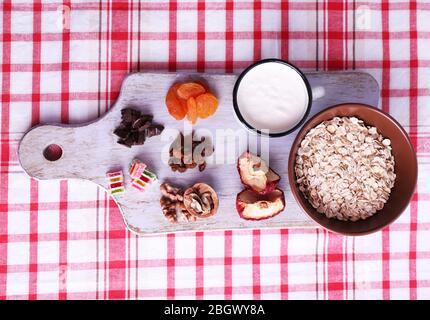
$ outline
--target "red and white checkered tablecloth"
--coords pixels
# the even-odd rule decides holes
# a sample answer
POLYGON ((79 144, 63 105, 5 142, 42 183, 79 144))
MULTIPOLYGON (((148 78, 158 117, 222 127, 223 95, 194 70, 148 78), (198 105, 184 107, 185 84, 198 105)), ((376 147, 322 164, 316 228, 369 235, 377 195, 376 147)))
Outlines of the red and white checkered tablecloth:
POLYGON ((0 299, 136 299, 169 298, 202 299, 430 299, 430 70, 430 3, 426 1, 306 1, 143 1, 55 1, 1 0, 0 5, 1 117, 0 230, 0 299), (381 232, 358 238, 335 235, 320 229, 306 229, 206 232, 138 237, 125 230, 122 218, 114 202, 97 186, 85 181, 36 181, 26 176, 19 165, 16 153, 18 143, 24 132, 37 123, 57 122, 76 123, 100 117, 116 99, 122 79, 132 70, 215 70, 229 72, 239 71, 253 61, 268 57, 282 57, 307 70, 332 70, 355 69, 371 73, 381 85, 380 108, 390 113, 406 128, 417 151, 419 164, 419 181, 412 202, 400 219, 381 232))

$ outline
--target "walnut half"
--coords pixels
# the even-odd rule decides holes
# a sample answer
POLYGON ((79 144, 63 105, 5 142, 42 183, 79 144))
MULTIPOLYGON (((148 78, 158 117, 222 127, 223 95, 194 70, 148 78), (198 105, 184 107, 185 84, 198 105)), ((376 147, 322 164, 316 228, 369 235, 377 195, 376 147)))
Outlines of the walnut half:
POLYGON ((215 215, 218 209, 219 205, 219 200, 217 195, 213 188, 208 185, 204 183, 198 183, 185 190, 184 195, 184 204, 189 213, 197 218, 206 218, 215 215))

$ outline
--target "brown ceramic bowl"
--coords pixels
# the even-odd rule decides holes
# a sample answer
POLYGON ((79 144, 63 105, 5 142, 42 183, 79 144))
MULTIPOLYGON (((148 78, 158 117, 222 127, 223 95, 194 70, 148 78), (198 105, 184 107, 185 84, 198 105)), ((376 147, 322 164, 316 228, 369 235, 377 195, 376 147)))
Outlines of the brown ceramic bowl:
POLYGON ((300 205, 310 218, 323 227, 333 232, 345 235, 351 235, 353 236, 364 235, 377 231, 387 226, 399 217, 409 204, 415 188, 417 180, 417 161, 416 154, 410 141, 407 134, 398 122, 385 113, 373 107, 360 104, 343 104, 331 107, 317 114, 313 117, 302 127, 292 145, 289 158, 288 168, 290 187, 295 198, 300 205), (323 121, 332 119, 337 116, 354 116, 362 120, 368 125, 375 126, 382 135, 391 140, 392 150, 395 160, 395 166, 396 180, 388 200, 384 207, 374 215, 367 219, 354 222, 348 221, 341 221, 333 218, 329 219, 323 214, 317 212, 310 204, 299 189, 295 181, 296 180, 294 167, 297 150, 301 142, 308 131, 323 121))

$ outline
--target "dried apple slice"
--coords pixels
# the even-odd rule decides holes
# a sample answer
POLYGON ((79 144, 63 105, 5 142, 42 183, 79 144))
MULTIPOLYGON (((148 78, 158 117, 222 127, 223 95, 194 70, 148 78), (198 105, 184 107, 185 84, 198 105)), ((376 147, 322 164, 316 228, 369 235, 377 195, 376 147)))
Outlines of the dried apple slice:
POLYGON ((237 195, 236 202, 236 208, 241 218, 248 220, 258 220, 267 219, 275 216, 281 212, 285 209, 285 199, 283 191, 279 189, 276 189, 270 192, 263 195, 248 189, 245 189, 237 195))
POLYGON ((263 194, 268 193, 275 190, 280 180, 280 177, 277 173, 267 166, 266 162, 259 157, 249 152, 245 152, 239 157, 237 165, 241 181, 244 185, 258 193, 263 194))

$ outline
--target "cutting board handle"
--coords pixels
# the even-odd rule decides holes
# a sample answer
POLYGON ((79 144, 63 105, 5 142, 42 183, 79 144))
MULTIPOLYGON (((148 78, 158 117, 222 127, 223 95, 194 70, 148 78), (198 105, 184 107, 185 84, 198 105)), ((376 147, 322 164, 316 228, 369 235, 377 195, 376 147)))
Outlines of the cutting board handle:
POLYGON ((72 155, 76 156, 77 146, 79 143, 72 134, 73 130, 71 127, 50 125, 40 125, 27 132, 22 139, 18 150, 19 160, 24 170, 31 176, 38 179, 43 179, 49 175, 49 179, 58 179, 65 178, 64 170, 65 164, 72 155))
POLYGON ((18 157, 22 167, 28 175, 40 180, 51 179, 61 179, 74 178, 90 180, 99 184, 103 182, 101 176, 104 177, 106 168, 105 163, 111 160, 104 155, 101 155, 98 148, 104 145, 115 145, 115 137, 112 133, 114 126, 109 111, 108 115, 103 117, 103 121, 100 120, 81 125, 40 125, 33 128, 24 135, 19 145, 18 152, 18 157))

